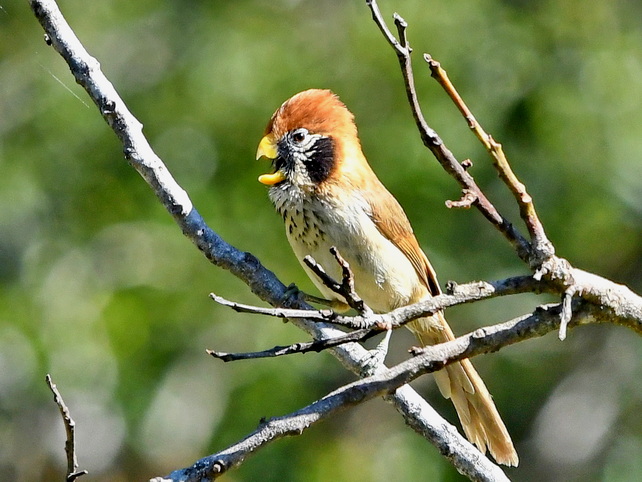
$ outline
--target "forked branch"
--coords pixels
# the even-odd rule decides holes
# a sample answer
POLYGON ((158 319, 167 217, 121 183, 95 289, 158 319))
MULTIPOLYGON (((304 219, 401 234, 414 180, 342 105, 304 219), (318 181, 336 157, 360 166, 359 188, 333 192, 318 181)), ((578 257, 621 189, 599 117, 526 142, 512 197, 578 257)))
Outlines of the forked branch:
POLYGON ((448 77, 446 72, 439 63, 428 54, 424 54, 424 60, 428 63, 432 76, 444 89, 456 106, 477 138, 482 143, 493 159, 493 163, 501 178, 514 196, 520 210, 520 214, 530 234, 532 246, 531 265, 537 267, 554 255, 554 249, 547 237, 535 209, 532 197, 528 193, 524 184, 520 182, 514 173, 506 157, 501 144, 495 140, 491 135, 486 133, 471 111, 465 103, 448 77))
POLYGON ((332 246, 329 251, 334 257, 341 270, 342 275, 342 279, 340 283, 335 280, 326 273, 322 266, 317 263, 311 256, 306 256, 303 261, 328 288, 346 300, 348 307, 355 309, 358 313, 367 315, 372 313, 372 311, 359 296, 355 290, 354 276, 347 262, 341 255, 336 247, 332 246))
MULTIPOLYGON (((173 472, 165 478, 155 478, 152 482, 173 481, 193 482, 216 478, 241 463, 245 457, 276 439, 287 436, 298 435, 311 426, 345 409, 379 396, 391 393, 421 375, 439 370, 448 364, 484 353, 494 352, 501 347, 530 338, 537 337, 558 329, 561 305, 551 305, 538 308, 534 313, 497 325, 484 328, 446 343, 413 350, 415 357, 368 377, 344 386, 308 406, 288 415, 261 422, 258 428, 244 439, 222 451, 199 460, 192 466, 173 472)), ((485 481, 507 481, 506 476, 495 466, 488 466, 489 471, 482 474, 459 470, 472 480, 485 481)), ((590 322, 593 318, 591 312, 578 307, 574 323, 590 322)), ((452 450, 453 446, 441 446, 442 454, 452 450)), ((470 446, 464 444, 457 450, 470 451, 470 446)))
POLYGON ((399 40, 391 33, 379 10, 376 0, 366 0, 375 21, 398 57, 411 109, 423 141, 446 171, 454 177, 463 188, 463 197, 458 201, 448 201, 447 205, 454 207, 475 206, 505 237, 511 244, 520 258, 529 264, 536 279, 547 279, 556 285, 556 291, 567 307, 561 314, 562 319, 560 338, 565 339, 567 325, 573 315, 569 302, 575 296, 595 304, 596 308, 604 309, 604 316, 612 322, 626 325, 639 333, 642 320, 642 298, 625 287, 577 269, 565 260, 554 255, 554 248, 546 236, 542 225, 536 213, 531 197, 511 169, 500 145, 485 133, 459 95, 443 70, 430 56, 426 56, 434 76, 453 100, 471 128, 493 157, 495 167, 518 203, 521 216, 527 227, 531 240, 524 238, 507 219, 502 216, 483 193, 467 170, 470 162, 459 163, 425 120, 418 104, 411 63, 411 52, 406 33, 407 24, 397 13, 393 16, 399 35, 399 40), (632 317, 621 315, 623 306, 628 307, 623 312, 636 314, 632 317))
POLYGON ((367 4, 371 10, 373 19, 388 42, 394 49, 400 65, 406 90, 408 100, 423 143, 432 153, 445 170, 456 179, 469 198, 474 198, 472 204, 503 234, 512 245, 521 259, 528 262, 531 248, 530 244, 508 220, 502 216, 481 190, 473 178, 467 171, 465 165, 459 162, 433 128, 429 125, 424 116, 417 97, 411 60, 411 54, 412 50, 406 36, 407 24, 399 14, 394 14, 394 21, 397 28, 400 40, 397 40, 388 27, 381 13, 376 0, 367 0, 367 4))

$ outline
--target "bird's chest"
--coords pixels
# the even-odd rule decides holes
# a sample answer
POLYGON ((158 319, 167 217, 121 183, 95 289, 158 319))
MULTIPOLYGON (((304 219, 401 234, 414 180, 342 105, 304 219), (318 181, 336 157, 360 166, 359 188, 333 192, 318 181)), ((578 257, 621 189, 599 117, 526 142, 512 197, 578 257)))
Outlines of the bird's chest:
POLYGON ((414 295, 417 281, 414 269, 405 255, 392 243, 381 234, 370 217, 368 207, 364 200, 358 196, 345 199, 323 198, 315 196, 289 195, 271 191, 270 196, 284 221, 287 238, 295 254, 313 282, 326 298, 332 299, 338 297, 321 283, 303 262, 303 258, 308 255, 314 258, 328 274, 337 280, 341 280, 341 269, 329 249, 334 245, 349 264, 354 276, 356 290, 368 305, 378 311, 387 311, 395 307, 407 304, 414 295))
POLYGON ((326 245, 329 240, 327 231, 329 227, 329 223, 323 207, 317 203, 303 203, 299 205, 285 206, 278 210, 284 221, 287 237, 291 244, 299 246, 310 253, 317 250, 321 247, 326 245))

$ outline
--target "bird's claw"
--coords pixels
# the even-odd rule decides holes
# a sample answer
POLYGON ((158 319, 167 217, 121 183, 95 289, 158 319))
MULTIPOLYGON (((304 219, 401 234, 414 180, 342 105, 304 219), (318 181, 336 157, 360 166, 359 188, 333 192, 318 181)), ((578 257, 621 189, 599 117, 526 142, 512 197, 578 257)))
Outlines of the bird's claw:
POLYGON ((291 283, 287 288, 281 299, 280 307, 289 308, 296 306, 301 301, 305 301, 305 293, 298 288, 295 283, 291 283))
POLYGON ((390 338, 393 330, 386 330, 384 337, 378 345, 373 349, 368 351, 366 356, 360 361, 361 365, 361 374, 363 377, 370 376, 376 373, 377 371, 383 364, 388 351, 390 338))
POLYGON ((344 312, 349 310, 349 306, 345 303, 337 299, 331 300, 311 295, 301 290, 293 283, 288 286, 282 299, 282 306, 286 307, 290 307, 298 301, 304 301, 310 303, 319 304, 328 307, 337 312, 344 312))

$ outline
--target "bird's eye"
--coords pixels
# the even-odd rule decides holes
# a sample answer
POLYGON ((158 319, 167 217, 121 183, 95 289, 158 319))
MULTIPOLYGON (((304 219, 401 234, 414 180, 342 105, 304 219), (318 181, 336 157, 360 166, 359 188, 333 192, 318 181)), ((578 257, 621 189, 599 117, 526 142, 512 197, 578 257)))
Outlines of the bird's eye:
POLYGON ((295 142, 300 143, 306 138, 307 131, 304 129, 299 129, 292 134, 292 138, 295 142))

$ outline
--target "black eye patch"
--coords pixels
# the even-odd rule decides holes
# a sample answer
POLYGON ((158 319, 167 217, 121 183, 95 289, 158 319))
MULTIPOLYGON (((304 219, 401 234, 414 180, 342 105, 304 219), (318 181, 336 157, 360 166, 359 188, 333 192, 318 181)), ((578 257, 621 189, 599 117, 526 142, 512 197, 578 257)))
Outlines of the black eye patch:
POLYGON ((330 137, 319 137, 314 143, 309 151, 307 152, 306 159, 303 161, 311 181, 315 183, 320 183, 327 179, 331 172, 334 166, 334 143, 330 137))

